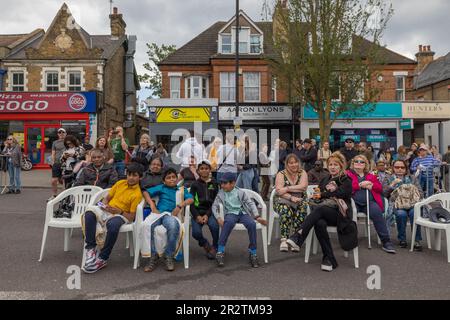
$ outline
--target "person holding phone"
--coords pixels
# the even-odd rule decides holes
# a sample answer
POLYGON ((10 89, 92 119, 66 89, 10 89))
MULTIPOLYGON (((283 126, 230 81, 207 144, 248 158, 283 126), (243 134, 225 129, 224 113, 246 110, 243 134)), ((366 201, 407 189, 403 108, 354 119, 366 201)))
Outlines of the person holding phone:
POLYGON ((119 126, 112 133, 116 136, 110 140, 110 142, 114 156, 114 166, 120 178, 122 178, 125 174, 125 153, 128 152, 129 140, 124 137, 123 128, 119 126))

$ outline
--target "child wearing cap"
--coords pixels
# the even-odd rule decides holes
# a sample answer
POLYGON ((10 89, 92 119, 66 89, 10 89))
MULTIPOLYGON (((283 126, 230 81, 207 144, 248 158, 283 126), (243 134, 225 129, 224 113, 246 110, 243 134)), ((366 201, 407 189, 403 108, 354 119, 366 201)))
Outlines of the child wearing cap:
POLYGON ((242 223, 248 231, 250 243, 248 248, 250 264, 255 268, 259 267, 259 264, 256 252, 257 247, 256 242, 256 221, 266 226, 267 221, 260 217, 256 205, 247 195, 244 191, 236 187, 236 174, 228 172, 223 174, 220 181, 221 185, 221 189, 218 194, 212 206, 212 211, 219 224, 222 228, 218 244, 218 250, 216 256, 216 260, 219 267, 224 267, 225 248, 228 238, 236 223, 242 223), (222 205, 224 210, 224 218, 219 217, 219 205, 222 205))
POLYGON ((191 206, 192 220, 192 237, 197 240, 200 247, 204 248, 208 259, 214 259, 218 248, 219 232, 219 226, 216 219, 212 213, 212 205, 218 193, 218 186, 215 180, 211 178, 211 165, 209 161, 204 160, 198 165, 197 172, 199 177, 191 186, 190 192, 193 196, 194 202, 191 206), (211 233, 213 241, 212 247, 207 240, 203 237, 202 230, 204 225, 207 225, 211 233))

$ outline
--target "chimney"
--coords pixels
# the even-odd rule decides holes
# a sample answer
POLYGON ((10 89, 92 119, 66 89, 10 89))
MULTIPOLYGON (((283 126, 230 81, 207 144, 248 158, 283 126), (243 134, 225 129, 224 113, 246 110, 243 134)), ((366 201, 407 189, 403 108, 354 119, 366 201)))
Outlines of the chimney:
POLYGON ((426 66, 434 60, 434 58, 435 52, 431 51, 431 46, 429 45, 419 45, 419 52, 415 54, 417 59, 418 65, 416 71, 418 74, 422 72, 426 66))
POLYGON ((119 14, 118 11, 117 7, 113 7, 113 13, 110 15, 111 37, 114 41, 118 39, 122 36, 126 34, 125 33, 126 24, 123 19, 122 14, 119 14))

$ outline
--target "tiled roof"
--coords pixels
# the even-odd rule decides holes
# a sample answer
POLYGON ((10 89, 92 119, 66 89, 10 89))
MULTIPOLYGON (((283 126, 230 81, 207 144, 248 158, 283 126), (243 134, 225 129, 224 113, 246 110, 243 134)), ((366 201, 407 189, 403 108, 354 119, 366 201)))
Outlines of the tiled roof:
POLYGON ((27 36, 27 34, 18 34, 14 35, 0 35, 0 47, 7 47, 9 46, 15 42, 27 36))
POLYGON ((445 56, 441 57, 432 62, 428 64, 425 68, 416 78, 415 83, 416 89, 418 89, 450 79, 450 52, 445 56))

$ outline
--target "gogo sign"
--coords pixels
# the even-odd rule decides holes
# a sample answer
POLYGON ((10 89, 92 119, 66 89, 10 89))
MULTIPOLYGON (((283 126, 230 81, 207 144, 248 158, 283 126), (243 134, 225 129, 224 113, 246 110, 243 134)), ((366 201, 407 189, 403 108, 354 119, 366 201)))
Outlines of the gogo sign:
POLYGON ((70 92, 38 92, 34 93, 28 92, 0 92, 0 114, 5 113, 72 113, 76 112, 91 113, 96 112, 96 92, 91 92, 74 93, 70 92))

